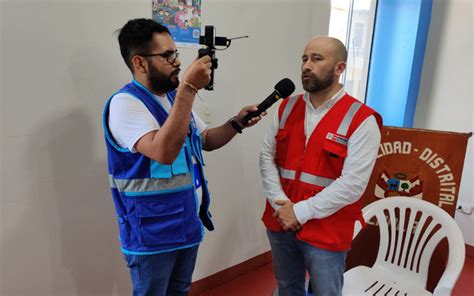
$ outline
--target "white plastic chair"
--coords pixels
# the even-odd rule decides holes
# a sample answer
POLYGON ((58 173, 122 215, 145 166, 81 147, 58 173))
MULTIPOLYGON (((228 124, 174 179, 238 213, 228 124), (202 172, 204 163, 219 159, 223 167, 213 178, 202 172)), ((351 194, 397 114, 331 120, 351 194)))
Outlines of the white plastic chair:
MULTIPOLYGON (((463 236, 458 226, 452 217, 442 209, 431 203, 419 199, 406 197, 390 197, 369 204, 363 210, 364 219, 368 221, 375 216, 379 225, 380 243, 376 261, 372 267, 358 266, 345 272, 343 294, 344 296, 377 295, 418 296, 423 295, 451 295, 452 290, 462 270, 465 257, 465 249, 463 236), (429 264, 434 250, 440 241, 447 236, 449 247, 448 261, 444 272, 432 294, 426 288, 429 264), (406 231, 397 231, 396 227, 390 227, 390 225, 406 225, 406 231), (411 240, 409 234, 414 234, 411 240)), ((356 225, 354 239, 361 229, 360 225, 356 225)))

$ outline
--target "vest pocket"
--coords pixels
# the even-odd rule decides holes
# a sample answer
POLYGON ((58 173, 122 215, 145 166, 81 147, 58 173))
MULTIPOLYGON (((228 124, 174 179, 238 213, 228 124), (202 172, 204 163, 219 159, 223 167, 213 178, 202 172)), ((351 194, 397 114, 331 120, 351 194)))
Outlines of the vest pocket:
POLYGON ((183 146, 174 162, 173 162, 171 166, 172 170, 172 174, 175 175, 184 174, 188 172, 188 167, 186 159, 186 155, 185 148, 186 150, 186 146, 187 145, 183 146))
POLYGON ((339 158, 339 157, 343 158, 347 157, 347 146, 330 140, 326 139, 323 144, 323 149, 327 152, 328 152, 330 157, 339 158))
POLYGON ((164 179, 168 179, 172 177, 171 169, 171 165, 163 164, 157 162, 153 160, 152 159, 150 166, 150 174, 151 178, 164 179))
POLYGON ((183 197, 175 195, 170 198, 156 198, 150 197, 151 201, 137 201, 136 208, 139 226, 139 239, 142 244, 147 246, 186 242, 184 216, 184 204, 183 197))
POLYGON ((164 179, 168 179, 176 175, 181 175, 189 172, 188 165, 186 158, 186 144, 181 149, 179 153, 174 162, 170 165, 160 163, 153 160, 151 162, 150 174, 152 178, 164 179))
POLYGON ((283 165, 286 159, 288 144, 289 137, 288 136, 288 131, 284 129, 280 129, 275 137, 276 141, 276 149, 275 160, 278 165, 281 166, 283 165))
POLYGON ((318 167, 318 171, 323 173, 328 176, 340 175, 344 162, 344 161, 347 156, 347 146, 343 145, 344 144, 337 143, 326 138, 323 143, 323 149, 322 156, 323 156, 320 160, 318 167))

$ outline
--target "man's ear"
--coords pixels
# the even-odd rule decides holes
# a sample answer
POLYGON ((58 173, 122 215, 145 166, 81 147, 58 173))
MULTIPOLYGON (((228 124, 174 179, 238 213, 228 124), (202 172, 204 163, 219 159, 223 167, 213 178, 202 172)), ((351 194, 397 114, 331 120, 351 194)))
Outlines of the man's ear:
POLYGON ((145 58, 137 55, 134 55, 131 59, 131 64, 134 71, 132 72, 136 73, 138 72, 144 74, 148 72, 148 65, 145 60, 145 58))
POLYGON ((344 62, 338 62, 336 65, 335 73, 339 76, 342 75, 342 74, 346 68, 346 63, 344 62))

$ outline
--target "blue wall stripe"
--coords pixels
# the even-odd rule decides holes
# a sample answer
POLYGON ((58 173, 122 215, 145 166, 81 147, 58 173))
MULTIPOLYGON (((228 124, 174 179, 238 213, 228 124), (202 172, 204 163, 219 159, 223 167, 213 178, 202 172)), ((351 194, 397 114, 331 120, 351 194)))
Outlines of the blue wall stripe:
POLYGON ((432 5, 432 0, 378 0, 377 7, 372 51, 369 72, 366 103, 378 111, 383 117, 385 125, 395 126, 412 127, 418 95, 431 15, 432 5))

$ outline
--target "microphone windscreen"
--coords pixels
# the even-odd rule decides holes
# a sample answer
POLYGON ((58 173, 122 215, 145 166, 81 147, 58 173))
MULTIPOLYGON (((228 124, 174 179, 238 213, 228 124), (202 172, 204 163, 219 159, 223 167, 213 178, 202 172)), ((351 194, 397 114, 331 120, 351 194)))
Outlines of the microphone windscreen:
POLYGON ((293 93, 295 89, 295 85, 294 84, 290 79, 286 78, 284 78, 275 85, 275 90, 277 90, 284 99, 293 93))

